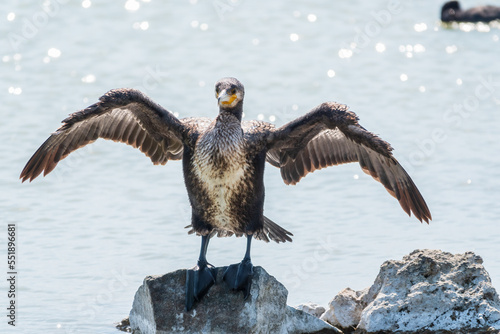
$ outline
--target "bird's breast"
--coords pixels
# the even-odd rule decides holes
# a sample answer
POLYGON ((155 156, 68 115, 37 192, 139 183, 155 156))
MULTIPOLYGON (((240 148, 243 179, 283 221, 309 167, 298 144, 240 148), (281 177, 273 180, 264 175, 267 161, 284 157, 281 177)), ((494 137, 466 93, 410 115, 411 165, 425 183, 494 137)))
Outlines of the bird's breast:
POLYGON ((241 131, 229 129, 215 129, 204 134, 198 141, 195 148, 193 158, 194 170, 202 181, 209 183, 215 181, 218 183, 229 184, 236 183, 244 174, 244 170, 246 165, 245 142, 241 131))
POLYGON ((205 203, 205 219, 216 227, 234 231, 237 218, 235 214, 241 206, 245 205, 245 196, 250 192, 252 184, 248 181, 251 174, 251 167, 247 160, 245 141, 240 131, 222 133, 215 131, 206 134, 200 138, 195 148, 192 162, 194 173, 198 180, 197 184, 201 187, 198 200, 205 203))

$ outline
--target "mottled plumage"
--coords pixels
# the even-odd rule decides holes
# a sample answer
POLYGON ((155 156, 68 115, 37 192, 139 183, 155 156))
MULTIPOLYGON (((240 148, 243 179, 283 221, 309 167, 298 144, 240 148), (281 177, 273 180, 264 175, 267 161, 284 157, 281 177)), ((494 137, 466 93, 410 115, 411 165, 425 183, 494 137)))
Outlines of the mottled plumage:
POLYGON ((63 125, 44 142, 27 163, 20 176, 23 181, 32 180, 42 173, 49 174, 63 158, 75 150, 101 138, 122 142, 138 148, 156 164, 164 164, 169 160, 182 160, 185 183, 192 209, 191 231, 202 236, 202 247, 197 268, 188 274, 186 306, 189 310, 214 282, 214 274, 205 257, 209 238, 216 234, 220 236, 248 236, 247 252, 241 264, 230 266, 225 276, 233 288, 244 290, 247 297, 249 290, 248 276, 253 272, 250 257, 250 241, 252 237, 263 240, 280 242, 291 241, 292 234, 263 215, 264 197, 263 173, 266 161, 280 169, 285 184, 295 184, 309 173, 321 168, 358 161, 362 170, 384 185, 388 192, 398 200, 404 211, 427 223, 432 217, 422 196, 409 176, 393 156, 390 145, 358 124, 358 117, 344 105, 331 102, 321 104, 306 114, 278 128, 268 122, 242 121, 244 90, 243 85, 235 78, 225 78, 216 83, 216 95, 219 106, 219 114, 213 121, 206 118, 190 118, 180 119, 135 89, 116 89, 107 93, 96 103, 81 111, 72 114, 63 121, 63 125))

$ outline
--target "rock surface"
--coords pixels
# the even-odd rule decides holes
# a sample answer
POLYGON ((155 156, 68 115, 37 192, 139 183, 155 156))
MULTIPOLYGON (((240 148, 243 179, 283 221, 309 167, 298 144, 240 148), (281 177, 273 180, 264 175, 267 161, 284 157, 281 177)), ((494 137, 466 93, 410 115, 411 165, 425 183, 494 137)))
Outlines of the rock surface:
POLYGON ((301 311, 305 312, 314 316, 317 318, 321 318, 320 317, 326 310, 323 306, 317 305, 319 304, 308 302, 310 303, 304 303, 297 306, 295 306, 295 308, 301 311))
POLYGON ((145 278, 143 284, 136 293, 129 319, 133 333, 149 334, 180 333, 309 333, 342 333, 336 328, 309 314, 286 305, 288 290, 261 267, 255 267, 250 295, 245 302, 242 292, 233 292, 222 280, 223 273, 226 267, 218 268, 217 282, 209 291, 205 297, 189 312, 185 312, 185 292, 186 270, 180 270, 161 276, 149 276, 145 278))
POLYGON ((362 312, 368 303, 361 298, 365 296, 368 289, 360 291, 355 291, 349 288, 346 288, 340 292, 329 303, 329 309, 319 317, 321 319, 342 328, 355 328, 360 322, 362 312))
POLYGON ((384 262, 373 285, 368 289, 356 292, 350 289, 343 289, 329 304, 329 309, 320 318, 334 325, 345 328, 355 327, 357 332, 412 332, 421 331, 430 332, 448 331, 456 333, 463 330, 491 332, 500 329, 500 300, 483 265, 480 257, 471 252, 455 255, 437 250, 416 250, 399 261, 393 260, 384 262))

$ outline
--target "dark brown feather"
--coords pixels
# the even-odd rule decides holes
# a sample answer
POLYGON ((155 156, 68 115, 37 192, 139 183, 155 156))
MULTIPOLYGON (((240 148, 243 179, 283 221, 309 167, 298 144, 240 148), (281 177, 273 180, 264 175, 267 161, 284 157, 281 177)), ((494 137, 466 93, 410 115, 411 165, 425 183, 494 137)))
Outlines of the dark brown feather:
POLYGON ((270 149, 267 154, 267 161, 280 168, 283 179, 286 184, 295 184, 309 173, 325 167, 358 161, 363 171, 385 186, 387 191, 398 200, 403 210, 411 216, 412 212, 418 220, 428 222, 431 218, 431 214, 422 196, 408 174, 391 154, 392 148, 389 143, 384 141, 358 124, 356 115, 348 110, 345 106, 333 103, 325 103, 316 108, 309 113, 277 129, 273 129, 270 144, 270 149), (306 142, 303 138, 310 138, 306 142))
POLYGON ((27 180, 31 181, 44 172, 44 176, 51 172, 56 166, 58 162, 66 157, 72 152, 100 138, 121 142, 138 148, 156 164, 164 164, 170 159, 182 159, 182 136, 180 132, 181 122, 167 111, 136 90, 121 89, 108 92, 96 103, 83 110, 74 113, 65 119, 61 127, 46 140, 27 163, 20 176, 23 182, 27 180))

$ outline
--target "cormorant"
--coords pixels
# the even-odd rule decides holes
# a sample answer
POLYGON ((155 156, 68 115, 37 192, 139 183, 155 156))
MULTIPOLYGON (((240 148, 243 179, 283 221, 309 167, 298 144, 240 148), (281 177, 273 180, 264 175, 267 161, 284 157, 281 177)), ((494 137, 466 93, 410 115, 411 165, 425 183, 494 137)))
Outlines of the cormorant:
POLYGON ((23 181, 32 180, 42 173, 48 174, 56 167, 57 163, 74 151, 101 138, 122 142, 139 149, 156 164, 164 164, 169 160, 182 160, 184 179, 192 209, 191 232, 201 236, 201 249, 197 266, 188 271, 186 287, 186 309, 190 310, 215 282, 216 273, 205 257, 211 236, 247 236, 246 252, 242 261, 227 268, 223 279, 234 289, 243 291, 246 299, 249 293, 253 268, 250 256, 251 237, 269 242, 269 239, 279 242, 291 241, 292 234, 263 215, 264 195, 263 175, 266 161, 281 170, 281 176, 286 184, 295 184, 310 172, 329 166, 358 161, 362 170, 384 185, 388 192, 397 199, 406 213, 428 223, 432 217, 425 201, 410 177, 393 156, 391 145, 358 124, 358 117, 344 105, 332 102, 323 103, 304 115, 278 128, 272 124, 261 121, 242 121, 244 86, 235 78, 223 78, 216 83, 215 92, 220 112, 214 121, 206 118, 189 118, 179 119, 136 89, 114 89, 99 98, 99 102, 72 114, 62 121, 62 125, 44 142, 27 163, 20 176, 23 181))
POLYGON ((474 23, 481 22, 489 22, 500 19, 500 7, 492 6, 490 5, 474 7, 466 10, 462 10, 458 1, 450 1, 445 3, 442 7, 441 14, 441 21, 446 22, 470 22, 474 23))

